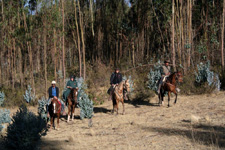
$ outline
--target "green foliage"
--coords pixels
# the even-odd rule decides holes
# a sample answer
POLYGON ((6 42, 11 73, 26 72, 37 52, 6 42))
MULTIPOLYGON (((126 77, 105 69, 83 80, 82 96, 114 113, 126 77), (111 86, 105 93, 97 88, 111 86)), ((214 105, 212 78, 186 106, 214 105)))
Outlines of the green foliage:
POLYGON ((28 89, 25 91, 25 95, 22 96, 24 96, 24 100, 28 103, 30 103, 30 102, 35 100, 35 94, 32 94, 32 89, 30 85, 28 85, 28 89))
POLYGON ((93 116, 93 101, 89 99, 89 96, 85 93, 85 89, 87 89, 87 85, 84 82, 83 78, 82 77, 80 78, 76 78, 79 90, 78 93, 78 101, 79 105, 78 105, 80 109, 80 118, 82 119, 86 118, 91 119, 93 116))
POLYGON ((5 95, 3 91, 2 93, 0 90, 0 106, 2 106, 2 104, 3 104, 5 99, 5 95))
POLYGON ((92 101, 89 99, 87 94, 85 94, 81 96, 79 102, 79 108, 81 109, 80 112, 80 118, 82 119, 86 118, 91 119, 93 116, 93 101, 92 101))
POLYGON ((12 118, 12 123, 8 126, 7 130, 7 134, 5 138, 4 143, 7 147, 14 149, 22 150, 26 150, 35 149, 36 145, 39 140, 41 136, 42 131, 44 130, 46 126, 46 122, 39 116, 36 116, 34 113, 30 112, 23 104, 12 118))
POLYGON ((1 132, 4 127, 2 124, 6 123, 10 123, 11 120, 10 115, 10 110, 4 109, 5 110, 1 109, 0 110, 0 130, 1 132))
POLYGON ((47 113, 46 106, 48 102, 47 98, 46 100, 45 97, 43 97, 39 100, 38 101, 38 105, 39 103, 38 108, 38 113, 41 117, 43 119, 47 121, 47 113))
POLYGON ((220 80, 218 74, 215 73, 210 70, 210 63, 209 61, 205 64, 201 63, 198 65, 197 66, 197 70, 199 71, 195 72, 196 80, 196 82, 200 84, 207 82, 209 86, 212 86, 219 91, 220 89, 220 84, 221 86, 220 80))
POLYGON ((159 62, 154 65, 154 69, 150 69, 150 71, 148 75, 148 85, 147 85, 149 89, 150 89, 156 92, 158 88, 158 81, 160 80, 161 76, 162 67, 160 63, 160 61, 157 61, 159 62))

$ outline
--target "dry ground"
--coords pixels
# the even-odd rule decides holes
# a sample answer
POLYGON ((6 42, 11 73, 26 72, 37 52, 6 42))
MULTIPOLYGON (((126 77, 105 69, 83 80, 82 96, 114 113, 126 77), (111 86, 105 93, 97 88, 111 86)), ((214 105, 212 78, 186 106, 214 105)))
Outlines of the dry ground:
POLYGON ((105 149, 114 150, 112 149, 119 150, 136 149, 140 150, 159 149, 180 150, 185 149, 189 150, 194 149, 225 149, 225 92, 220 92, 216 94, 207 95, 179 96, 176 106, 171 102, 172 106, 167 109, 167 99, 165 102, 164 106, 159 107, 156 103, 158 98, 156 97, 150 99, 127 101, 125 105, 126 114, 122 116, 122 105, 120 104, 120 115, 111 114, 112 105, 110 100, 101 105, 94 108, 93 126, 89 128, 87 119, 83 120, 79 120, 79 109, 76 109, 76 116, 74 122, 66 123, 65 118, 61 118, 60 123, 60 129, 48 131, 46 135, 42 137, 38 148, 42 150, 72 150, 76 149, 85 150, 105 149))

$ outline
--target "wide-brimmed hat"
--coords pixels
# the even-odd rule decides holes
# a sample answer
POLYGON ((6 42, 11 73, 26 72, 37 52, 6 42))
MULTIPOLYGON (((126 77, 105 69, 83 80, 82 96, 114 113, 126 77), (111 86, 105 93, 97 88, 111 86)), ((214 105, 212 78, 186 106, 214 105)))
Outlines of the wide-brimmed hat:
POLYGON ((165 60, 164 63, 170 63, 170 60, 165 60))
POLYGON ((117 69, 119 72, 120 69, 119 68, 115 68, 115 72, 117 69))
POLYGON ((56 84, 56 81, 52 81, 52 84, 56 84))

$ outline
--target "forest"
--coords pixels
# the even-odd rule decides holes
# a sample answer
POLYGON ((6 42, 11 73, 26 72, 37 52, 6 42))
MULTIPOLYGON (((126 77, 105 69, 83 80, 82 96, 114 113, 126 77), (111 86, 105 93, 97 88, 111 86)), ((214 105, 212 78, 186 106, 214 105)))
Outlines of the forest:
POLYGON ((193 71, 200 62, 205 62, 209 61, 214 69, 220 73, 224 71, 224 32, 225 0, 116 0, 1 0, 0 27, 0 33, 1 37, 0 44, 0 85, 1 89, 6 89, 13 93, 24 92, 24 90, 29 84, 33 88, 34 92, 47 96, 47 90, 50 85, 50 81, 55 80, 63 87, 66 79, 72 74, 81 77, 91 85, 92 82, 98 82, 103 79, 107 84, 109 79, 105 77, 105 73, 112 72, 115 67, 119 67, 122 72, 137 67, 146 66, 169 59, 174 70, 180 70, 186 75, 193 71))

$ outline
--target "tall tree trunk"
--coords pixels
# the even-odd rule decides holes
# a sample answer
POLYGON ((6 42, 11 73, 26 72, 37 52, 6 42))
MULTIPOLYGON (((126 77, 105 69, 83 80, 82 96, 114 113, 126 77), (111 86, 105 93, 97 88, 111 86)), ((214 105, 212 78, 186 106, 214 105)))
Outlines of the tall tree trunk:
POLYGON ((225 0, 223 0, 223 7, 222 22, 222 27, 221 32, 222 30, 221 35, 221 58, 222 64, 221 62, 223 71, 224 69, 224 27, 225 13, 225 0))
MULTIPOLYGON (((22 51, 20 47, 20 44, 18 47, 18 56, 19 62, 18 60, 19 69, 20 83, 21 88, 23 88, 24 82, 23 77, 24 79, 23 74, 23 62, 22 55, 22 51)), ((18 21, 18 27, 20 30, 21 25, 20 27, 20 12, 19 11, 20 9, 18 5, 17 19, 18 21)))
POLYGON ((43 57, 44 63, 44 71, 45 85, 45 95, 47 99, 47 45, 46 41, 47 43, 46 38, 47 34, 46 23, 44 24, 44 28, 43 31, 44 29, 43 33, 44 31, 43 35, 44 36, 43 39, 44 50, 43 48, 44 52, 44 57, 43 55, 44 59, 43 57))
MULTIPOLYGON (((0 67, 0 82, 3 83, 3 70, 2 72, 3 68, 3 61, 4 59, 3 58, 4 48, 5 50, 4 45, 4 23, 1 29, 1 46, 2 48, 0 52, 0 60, 1 58, 0 62, 1 66, 0 67)), ((2 22, 4 22, 4 2, 5 1, 1 0, 1 8, 2 22)))
POLYGON ((57 62, 56 53, 57 53, 56 42, 57 38, 56 37, 56 30, 54 27, 54 36, 53 34, 54 38, 54 45, 53 56, 54 70, 54 77, 56 81, 57 79, 56 66, 57 62))
POLYGON ((64 0, 61 1, 62 5, 62 16, 63 30, 62 29, 63 34, 62 41, 63 39, 62 44, 62 58, 63 72, 63 87, 65 84, 65 78, 66 74, 65 61, 65 36, 64 38, 65 34, 65 27, 64 23, 65 25, 64 17, 65 19, 64 14, 64 0))
POLYGON ((80 7, 79 0, 76 2, 78 2, 78 6, 79 16, 80 26, 81 34, 82 46, 83 60, 83 69, 84 67, 83 72, 83 77, 85 81, 86 75, 86 67, 85 60, 86 62, 85 57, 85 48, 84 37, 83 22, 83 15, 81 13, 80 7))
POLYGON ((94 38, 94 25, 93 12, 93 0, 89 0, 90 7, 89 5, 90 10, 91 24, 92 35, 94 38))
POLYGON ((74 0, 75 13, 74 11, 75 15, 75 21, 77 36, 77 43, 78 47, 77 45, 78 49, 79 61, 79 63, 80 77, 82 76, 82 60, 80 46, 80 37, 79 28, 77 20, 77 13, 76 6, 77 8, 76 4, 76 0, 74 0))
POLYGON ((174 11, 174 7, 175 3, 174 5, 174 0, 172 0, 172 30, 171 28, 172 32, 172 63, 174 70, 176 70, 175 66, 176 68, 175 63, 175 52, 174 37, 174 13, 175 15, 174 11))
POLYGON ((191 61, 191 57, 192 43, 192 0, 189 0, 188 3, 187 8, 188 6, 188 12, 187 10, 188 14, 188 39, 189 43, 187 44, 189 44, 188 53, 187 63, 187 67, 190 67, 191 61))

